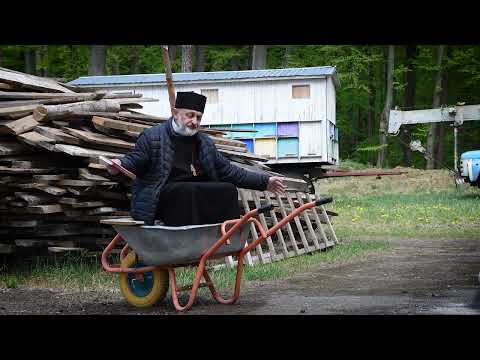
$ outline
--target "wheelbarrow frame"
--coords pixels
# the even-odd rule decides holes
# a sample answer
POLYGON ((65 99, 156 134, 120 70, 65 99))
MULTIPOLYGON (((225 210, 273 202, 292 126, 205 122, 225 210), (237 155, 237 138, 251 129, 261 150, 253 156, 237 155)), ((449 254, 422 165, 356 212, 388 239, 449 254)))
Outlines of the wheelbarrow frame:
MULTIPOLYGON (((197 294, 199 287, 208 286, 213 298, 218 302, 222 304, 234 304, 238 299, 240 295, 241 278, 243 270, 244 260, 244 256, 252 249, 264 241, 282 227, 291 221, 305 210, 331 202, 333 199, 329 197, 306 203, 295 209, 288 215, 271 228, 265 229, 256 217, 260 214, 272 210, 275 206, 272 204, 266 205, 248 212, 239 219, 227 220, 221 224, 221 238, 207 249, 205 253, 196 261, 187 263, 174 264, 158 266, 147 266, 135 268, 126 267, 122 267, 118 264, 112 265, 108 263, 108 257, 114 247, 123 237, 118 233, 102 253, 101 261, 103 269, 108 272, 119 273, 133 273, 139 279, 143 279, 143 273, 157 270, 168 271, 171 291, 173 303, 177 311, 183 312, 189 310, 192 306, 197 294), (230 237, 248 222, 253 223, 260 235, 256 239, 240 250, 234 251, 230 253, 224 254, 220 257, 233 256, 237 256, 238 259, 235 286, 232 298, 224 299, 215 288, 206 268, 206 264, 207 260, 215 258, 216 251, 224 244, 230 244, 230 237), (178 293, 184 290, 177 288, 175 268, 197 265, 197 270, 191 288, 189 299, 185 305, 181 305, 178 297, 178 293), (202 277, 206 280, 201 284, 202 277)), ((120 252, 120 260, 123 261, 129 252, 129 247, 127 243, 120 252)))

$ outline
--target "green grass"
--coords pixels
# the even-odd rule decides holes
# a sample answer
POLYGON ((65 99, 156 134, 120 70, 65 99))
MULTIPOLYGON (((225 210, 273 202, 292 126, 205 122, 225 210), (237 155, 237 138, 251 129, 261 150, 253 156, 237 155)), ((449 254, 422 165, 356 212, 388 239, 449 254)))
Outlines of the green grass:
POLYGON ((400 176, 384 177, 378 180, 373 177, 365 178, 347 178, 329 182, 318 185, 322 193, 334 195, 334 203, 328 207, 341 215, 334 218, 334 224, 337 236, 344 239, 358 239, 359 235, 364 236, 404 237, 427 238, 442 238, 459 237, 476 239, 480 233, 480 189, 468 186, 456 188, 446 172, 440 171, 419 173, 419 170, 410 170, 411 174, 407 176, 400 176))
MULTIPOLYGON (((101 270, 100 260, 99 256, 87 257, 76 255, 71 255, 59 260, 42 257, 31 258, 29 262, 23 261, 3 265, 3 270, 0 274, 0 285, 8 288, 25 287, 56 288, 83 291, 92 290, 111 290, 118 291, 118 275, 107 273, 101 270)), ((388 248, 388 243, 383 241, 351 241, 336 246, 326 251, 301 256, 269 264, 257 265, 253 267, 245 266, 241 282, 273 280, 285 278, 299 272, 306 271, 317 264, 344 261, 376 251, 381 251, 388 248)), ((209 272, 218 289, 233 288, 237 269, 223 268, 209 272)), ((191 284, 197 268, 182 268, 177 271, 178 286, 191 284)), ((201 293, 206 293, 208 289, 201 289, 201 293)))
MULTIPOLYGON (((446 171, 428 171, 409 169, 409 175, 384 177, 377 179, 373 177, 352 177, 320 180, 317 184, 317 194, 334 195, 334 203, 327 206, 328 209, 338 212, 340 216, 333 218, 334 227, 338 238, 344 242, 326 251, 310 254, 268 264, 244 267, 243 282, 257 282, 282 279, 297 273, 307 271, 321 263, 338 262, 360 257, 372 252, 388 250, 389 246, 386 239, 394 237, 433 238, 469 238, 476 240, 480 231, 480 189, 467 186, 456 188, 446 171)), ((0 264, 0 287, 31 287, 118 291, 118 275, 107 273, 101 270, 99 254, 92 257, 73 255, 58 259, 38 258, 24 259, 8 263, 0 264)), ((210 272, 219 289, 232 288, 235 280, 235 270, 225 268, 210 272)), ((193 278, 194 269, 181 269, 177 272, 179 286, 189 284, 193 278)))
POLYGON ((10 287, 17 287, 21 286, 35 288, 35 287, 46 288, 58 288, 84 290, 93 289, 110 289, 118 286, 116 278, 110 274, 105 272, 101 268, 100 259, 100 255, 90 256, 68 255, 59 260, 51 257, 31 257, 10 261, 2 266, 3 270, 0 274, 0 286, 10 287))

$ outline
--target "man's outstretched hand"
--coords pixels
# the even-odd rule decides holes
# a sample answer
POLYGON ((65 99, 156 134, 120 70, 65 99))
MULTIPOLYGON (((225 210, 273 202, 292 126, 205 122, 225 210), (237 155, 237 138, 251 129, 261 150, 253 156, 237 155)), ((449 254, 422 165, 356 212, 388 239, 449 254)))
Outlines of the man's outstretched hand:
POLYGON ((273 176, 269 178, 269 179, 267 187, 267 190, 271 192, 279 195, 285 193, 286 187, 283 183, 283 178, 273 176))

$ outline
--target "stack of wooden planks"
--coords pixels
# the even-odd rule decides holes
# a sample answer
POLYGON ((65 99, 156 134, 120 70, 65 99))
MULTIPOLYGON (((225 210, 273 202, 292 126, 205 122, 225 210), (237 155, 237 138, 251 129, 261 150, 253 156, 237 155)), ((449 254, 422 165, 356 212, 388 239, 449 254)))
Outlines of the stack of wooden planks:
MULTIPOLYGON (((134 148, 136 139, 146 129, 165 121, 168 117, 157 117, 138 113, 134 109, 142 109, 141 102, 158 100, 144 98, 139 94, 90 91, 49 79, 0 68, 0 235, 0 253, 14 252, 21 248, 40 248, 55 251, 62 249, 76 250, 82 248, 98 250, 115 235, 111 227, 100 223, 102 219, 128 216, 131 180, 121 175, 111 176, 99 161, 99 157, 118 158, 134 148)), ((253 171, 273 173, 264 163, 267 159, 249 152, 243 142, 226 138, 224 132, 212 129, 202 129, 215 143, 219 151, 237 165, 253 171)), ((292 190, 303 191, 307 188, 303 180, 286 179, 287 186, 292 190)))

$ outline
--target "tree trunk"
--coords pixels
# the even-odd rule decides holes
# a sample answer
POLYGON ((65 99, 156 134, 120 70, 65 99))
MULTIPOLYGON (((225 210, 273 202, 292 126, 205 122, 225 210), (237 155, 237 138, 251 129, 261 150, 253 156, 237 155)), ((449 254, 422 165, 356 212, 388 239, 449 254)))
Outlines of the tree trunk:
POLYGON ((35 50, 30 48, 26 48, 24 51, 25 67, 25 73, 29 74, 36 75, 36 57, 35 50))
POLYGON ((170 55, 170 61, 172 65, 175 63, 177 50, 177 45, 168 45, 169 57, 170 55))
MULTIPOLYGON (((132 74, 136 74, 140 73, 140 47, 136 45, 132 46, 131 47, 131 54, 130 73, 132 74)), ((117 67, 118 69, 118 65, 117 63, 117 67)))
POLYGON ((253 53, 253 46, 251 45, 248 46, 249 50, 249 54, 248 59, 247 69, 252 69, 253 53))
POLYGON ((48 45, 42 45, 40 50, 36 52, 39 54, 39 59, 37 56, 37 60, 40 59, 41 66, 40 70, 39 75, 43 77, 48 77, 49 75, 49 71, 48 66, 49 68, 48 49, 48 45))
POLYGON ((196 48, 196 60, 195 71, 200 72, 206 71, 205 70, 205 46, 203 45, 197 45, 196 48))
POLYGON ((253 70, 260 69, 265 69, 266 67, 267 53, 267 46, 265 45, 255 45, 253 46, 252 57, 252 68, 253 70))
MULTIPOLYGON (((444 159, 444 140, 446 124, 444 123, 439 123, 438 129, 437 136, 436 135, 437 141, 435 151, 435 157, 437 160, 438 164, 442 164, 444 159)), ((448 81, 448 72, 444 69, 442 73, 442 82, 441 104, 447 104, 448 100, 448 89, 447 85, 448 81)), ((447 57, 448 55, 448 48, 447 50, 447 57)))
POLYGON ((94 76, 105 75, 106 71, 105 72, 106 64, 106 45, 90 45, 89 67, 88 72, 89 76, 94 76))
POLYGON ((114 75, 119 75, 120 73, 119 62, 117 58, 115 62, 114 60, 112 67, 112 71, 114 75))
POLYGON ((86 101, 68 104, 52 105, 42 105, 37 107, 33 112, 33 116, 36 121, 45 121, 68 116, 75 112, 115 112, 117 113, 122 109, 118 101, 110 99, 101 99, 103 100, 91 101, 86 101))
MULTIPOLYGON (((442 90, 442 66, 444 50, 445 46, 439 44, 437 54, 437 59, 436 63, 439 68, 436 75, 434 91, 433 102, 433 108, 437 108, 440 107, 441 98, 442 90)), ((436 137, 438 130, 438 123, 432 123, 428 132, 427 137, 427 143, 426 152, 430 155, 427 160, 426 169, 433 169, 437 166, 436 162, 435 151, 436 141, 436 137)))
POLYGON ((376 89, 374 81, 373 64, 369 62, 368 67, 368 81, 369 87, 368 100, 367 123, 367 133, 369 138, 373 137, 373 133, 375 114, 375 105, 376 89))
POLYGON ((392 106, 393 96, 393 71, 394 67, 395 45, 389 45, 388 50, 387 71, 386 76, 387 80, 386 93, 385 105, 381 115, 379 130, 379 138, 380 146, 384 146, 379 150, 377 160, 377 167, 382 167, 385 165, 385 161, 387 153, 386 145, 387 145, 386 131, 390 110, 392 106))
POLYGON ((192 66, 192 49, 193 45, 182 45, 182 67, 181 71, 184 72, 192 72, 193 67, 192 66))
POLYGON ((285 47, 285 53, 283 61, 283 67, 286 68, 289 66, 290 62, 290 58, 293 50, 293 46, 290 45, 285 47))
MULTIPOLYGON (((406 60, 407 72, 405 78, 406 85, 404 99, 404 105, 403 103, 404 110, 413 110, 414 105, 416 82, 416 71, 414 61, 417 55, 417 45, 406 45, 406 60)), ((411 141, 411 129, 405 126, 403 126, 400 133, 402 156, 402 165, 409 167, 412 165, 412 152, 409 145, 411 141)))

